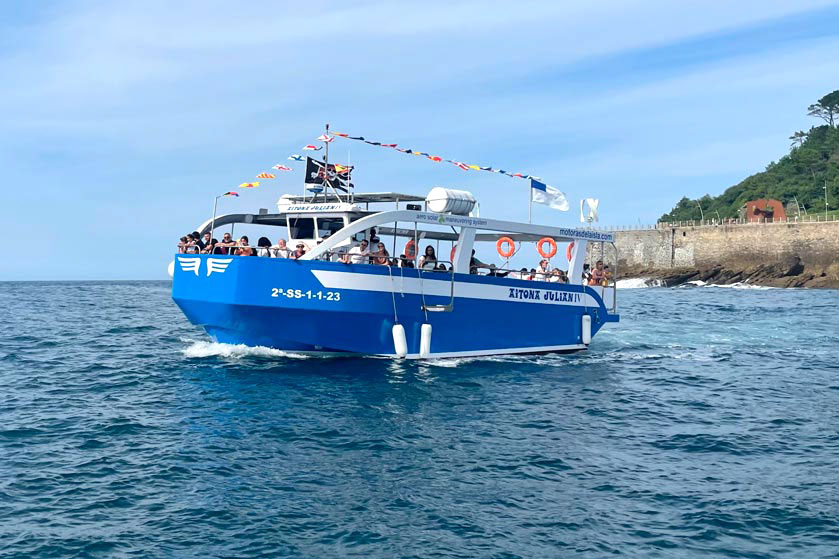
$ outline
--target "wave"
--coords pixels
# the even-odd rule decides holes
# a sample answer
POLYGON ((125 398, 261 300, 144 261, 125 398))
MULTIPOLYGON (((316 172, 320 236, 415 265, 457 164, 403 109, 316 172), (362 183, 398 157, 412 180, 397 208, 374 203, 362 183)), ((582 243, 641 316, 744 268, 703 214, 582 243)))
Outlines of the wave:
POLYGON ((183 355, 188 358, 196 358, 219 357, 238 359, 252 357, 290 358, 299 359, 305 359, 311 356, 299 353, 295 353, 262 346, 249 346, 242 344, 229 344, 214 342, 187 340, 182 340, 192 344, 182 350, 183 355))
POLYGON ((661 280, 649 278, 630 278, 618 280, 616 283, 617 288, 622 289, 630 289, 654 287, 661 287, 662 283, 661 280))

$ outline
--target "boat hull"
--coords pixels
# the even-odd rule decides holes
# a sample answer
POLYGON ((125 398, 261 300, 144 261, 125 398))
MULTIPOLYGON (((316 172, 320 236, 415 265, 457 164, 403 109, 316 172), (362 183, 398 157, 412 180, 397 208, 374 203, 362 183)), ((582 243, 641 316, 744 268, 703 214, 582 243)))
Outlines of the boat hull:
POLYGON ((606 322, 616 322, 619 316, 608 313, 598 292, 588 287, 463 274, 446 273, 366 265, 235 256, 177 255, 173 285, 173 299, 191 322, 204 328, 213 339, 225 343, 264 346, 288 351, 396 356, 392 328, 397 322, 404 327, 408 358, 419 358, 422 324, 432 325, 430 358, 583 350, 583 315, 590 316, 592 337, 606 322), (427 311, 423 308, 450 306, 451 311, 427 311))

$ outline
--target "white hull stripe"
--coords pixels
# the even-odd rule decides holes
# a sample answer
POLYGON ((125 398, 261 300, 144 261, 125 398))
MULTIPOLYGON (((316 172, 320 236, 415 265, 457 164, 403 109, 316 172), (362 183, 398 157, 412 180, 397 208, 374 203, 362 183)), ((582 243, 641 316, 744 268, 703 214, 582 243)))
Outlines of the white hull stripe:
MULTIPOLYGON (((450 275, 441 273, 446 279, 411 278, 400 276, 396 268, 393 277, 369 274, 322 270, 311 270, 317 279, 326 289, 340 289, 405 294, 449 297, 451 293, 450 275)), ((507 301, 587 307, 600 307, 590 294, 539 287, 529 288, 512 287, 466 282, 455 282, 454 292, 455 297, 498 301, 507 301)))

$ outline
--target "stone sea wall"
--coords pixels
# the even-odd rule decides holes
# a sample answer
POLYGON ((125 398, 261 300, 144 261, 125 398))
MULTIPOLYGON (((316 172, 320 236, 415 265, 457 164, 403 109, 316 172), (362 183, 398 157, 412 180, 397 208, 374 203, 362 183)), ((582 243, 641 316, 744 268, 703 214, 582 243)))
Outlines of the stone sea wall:
MULTIPOLYGON (((616 231, 616 245, 618 252, 618 277, 646 277, 669 279, 671 283, 700 279, 714 283, 733 283, 739 281, 783 287, 839 287, 839 221, 797 223, 772 223, 658 228, 654 230, 616 231)), ((606 260, 615 260, 607 248, 606 260)))

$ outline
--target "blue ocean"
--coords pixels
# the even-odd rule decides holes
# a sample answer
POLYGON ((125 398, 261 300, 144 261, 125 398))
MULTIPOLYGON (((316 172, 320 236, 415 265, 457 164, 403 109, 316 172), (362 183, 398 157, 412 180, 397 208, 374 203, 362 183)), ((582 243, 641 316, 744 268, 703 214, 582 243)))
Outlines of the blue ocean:
POLYGON ((306 358, 268 349, 214 344, 185 320, 171 300, 169 282, 0 283, 0 558, 207 558, 306 557, 421 558, 784 557, 839 558, 839 292, 705 287, 629 289, 618 291, 622 323, 605 327, 588 352, 577 354, 406 362, 377 359, 306 358))

